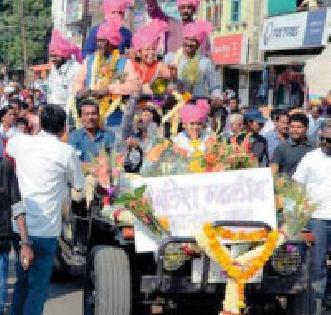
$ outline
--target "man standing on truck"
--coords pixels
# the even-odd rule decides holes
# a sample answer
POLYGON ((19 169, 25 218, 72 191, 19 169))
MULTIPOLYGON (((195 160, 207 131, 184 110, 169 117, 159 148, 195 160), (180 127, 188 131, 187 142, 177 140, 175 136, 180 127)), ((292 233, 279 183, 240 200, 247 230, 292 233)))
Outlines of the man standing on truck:
POLYGON ((111 22, 105 22, 99 27, 97 35, 97 50, 86 58, 79 74, 76 78, 75 89, 79 98, 94 97, 98 101, 99 107, 100 123, 107 125, 110 120, 112 127, 121 125, 123 117, 123 112, 118 105, 114 106, 110 95, 129 95, 136 91, 140 91, 142 84, 137 78, 125 80, 124 84, 118 77, 124 71, 127 59, 121 56, 118 48, 121 41, 121 36, 120 31, 122 23, 120 19, 114 17, 111 22))
MULTIPOLYGON (((106 21, 110 21, 115 18, 119 18, 123 20, 125 16, 125 12, 129 7, 133 5, 133 0, 103 0, 103 8, 105 19, 106 21)), ((93 54, 97 49, 97 34, 99 30, 100 25, 95 25, 97 26, 92 27, 89 33, 84 46, 83 51, 83 57, 86 58, 89 54, 93 54)), ((123 26, 120 28, 121 40, 119 47, 120 53, 123 54, 125 53, 125 49, 131 48, 131 43, 132 35, 130 31, 127 27, 123 26)))
POLYGON ((74 45, 68 40, 57 30, 53 30, 49 50, 50 58, 53 65, 48 78, 48 87, 47 100, 48 104, 55 104, 62 107, 66 112, 68 116, 69 113, 69 104, 73 99, 73 80, 79 71, 80 69, 80 65, 77 59, 79 59, 79 48, 74 45), (71 57, 76 54, 76 60, 71 57))
MULTIPOLYGON (((61 231, 61 214, 62 204, 66 195, 68 183, 76 190, 81 190, 84 185, 84 179, 80 164, 76 154, 72 147, 60 141, 65 131, 66 115, 64 109, 56 105, 46 105, 41 112, 41 132, 36 135, 19 134, 8 141, 8 154, 16 161, 16 169, 29 235, 29 242, 34 254, 34 262, 27 272, 18 264, 16 273, 17 279, 14 291, 12 310, 12 315, 30 314, 41 315, 45 303, 54 261, 57 249, 57 240, 61 231)), ((19 243, 17 239, 14 243, 14 248, 19 248, 19 243)))
MULTIPOLYGON (((160 8, 157 0, 146 0, 148 15, 153 19, 158 19, 167 22, 169 27, 167 32, 164 37, 163 44, 162 48, 164 53, 175 52, 182 47, 183 37, 183 32, 184 26, 188 23, 194 22, 194 15, 197 11, 200 4, 200 0, 177 0, 177 6, 182 20, 180 20, 167 16, 160 8)), ((200 53, 209 55, 210 50, 210 44, 209 39, 210 38, 206 37, 203 42, 200 46, 200 53)))
POLYGON ((188 23, 184 26, 183 35, 182 48, 173 53, 168 53, 165 57, 165 62, 177 69, 177 77, 178 83, 183 91, 191 93, 195 98, 205 98, 210 96, 216 99, 220 102, 222 94, 221 92, 219 79, 215 69, 215 66, 211 59, 200 53, 199 49, 212 30, 212 25, 204 21, 200 20, 194 22, 188 23))

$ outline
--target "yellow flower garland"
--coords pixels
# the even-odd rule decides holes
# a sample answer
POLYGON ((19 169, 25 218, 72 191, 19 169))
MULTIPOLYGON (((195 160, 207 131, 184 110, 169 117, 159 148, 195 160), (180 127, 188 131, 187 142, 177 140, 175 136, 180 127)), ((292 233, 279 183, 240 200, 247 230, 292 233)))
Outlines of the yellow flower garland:
POLYGON ((180 110, 184 107, 187 102, 191 100, 192 96, 191 94, 187 92, 188 93, 181 94, 177 92, 173 92, 173 94, 177 101, 177 105, 173 106, 175 107, 169 111, 162 119, 163 126, 166 122, 171 121, 171 135, 174 136, 176 135, 178 131, 179 115, 180 110))
POLYGON ((268 260, 278 245, 279 236, 279 232, 275 230, 268 233, 262 230, 250 232, 244 232, 242 231, 236 232, 220 227, 214 228, 211 223, 206 223, 203 228, 202 234, 197 237, 200 247, 204 249, 209 256, 218 263, 227 274, 229 278, 226 291, 226 296, 224 302, 224 313, 228 312, 236 314, 240 314, 240 309, 245 308, 244 297, 244 289, 245 283, 255 276, 268 260), (236 241, 240 240, 251 241, 261 241, 265 240, 264 244, 235 259, 232 258, 229 250, 220 242, 218 238, 236 241))
MULTIPOLYGON (((96 53, 92 73, 92 79, 91 90, 97 90, 108 89, 110 83, 113 77, 116 72, 116 66, 119 60, 120 56, 119 50, 115 49, 112 54, 110 61, 105 59, 103 55, 98 52, 96 53)), ((109 111, 111 98, 110 96, 106 96, 99 100, 100 123, 102 124, 108 116, 106 116, 113 113, 109 111)), ((117 106, 112 106, 113 112, 117 106)))
POLYGON ((115 49, 112 53, 111 59, 110 61, 105 58, 102 54, 98 52, 96 53, 93 68, 93 73, 92 84, 91 89, 104 89, 108 88, 109 85, 111 80, 116 72, 116 66, 120 58, 120 53, 118 49, 115 49))

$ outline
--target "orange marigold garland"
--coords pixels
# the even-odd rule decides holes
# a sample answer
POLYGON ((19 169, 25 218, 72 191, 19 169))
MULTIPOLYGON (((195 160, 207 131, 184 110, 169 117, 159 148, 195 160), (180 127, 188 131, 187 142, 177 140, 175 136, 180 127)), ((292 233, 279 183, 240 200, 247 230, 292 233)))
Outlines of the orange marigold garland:
POLYGON ((223 308, 223 314, 240 314, 240 309, 245 308, 245 299, 244 288, 246 283, 258 273, 268 260, 278 245, 279 237, 279 232, 276 230, 269 232, 264 230, 260 230, 249 232, 239 231, 237 232, 221 227, 214 228, 210 223, 204 224, 202 235, 198 238, 199 244, 213 260, 215 260, 227 274, 229 278, 223 308), (264 241, 263 245, 259 246, 237 258, 232 258, 230 252, 219 240, 242 241, 259 242, 264 241))

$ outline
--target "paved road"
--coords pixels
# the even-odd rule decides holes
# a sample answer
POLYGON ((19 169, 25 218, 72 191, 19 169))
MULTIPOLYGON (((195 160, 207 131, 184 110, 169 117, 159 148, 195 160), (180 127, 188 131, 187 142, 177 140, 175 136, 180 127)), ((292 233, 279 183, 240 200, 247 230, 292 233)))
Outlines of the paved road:
POLYGON ((68 283, 60 284, 52 284, 50 288, 49 293, 48 299, 44 311, 44 315, 64 315, 68 314, 73 315, 82 315, 82 297, 83 295, 82 290, 83 284, 80 279, 76 278, 68 283))
MULTIPOLYGON (((45 306, 44 315, 82 315, 82 292, 83 282, 81 277, 78 276, 71 279, 67 283, 57 284, 52 283, 50 288, 47 302, 45 306)), ((13 284, 15 280, 15 274, 13 264, 13 257, 11 257, 11 263, 9 283, 10 290, 9 295, 9 301, 12 297, 13 284)), ((190 310, 188 314, 193 315, 200 315, 201 313, 194 310, 190 310)), ((331 315, 331 310, 322 314, 325 315, 331 315)))
MULTIPOLYGON (((45 306, 44 313, 43 315, 82 315, 82 300, 83 292, 82 294, 83 282, 80 277, 74 277, 67 282, 68 283, 56 284, 52 283, 49 290, 48 300, 45 306)), ((9 282, 9 303, 12 299, 13 287, 15 280, 14 255, 12 251, 10 259, 9 282)), ((6 315, 10 313, 7 309, 6 315)))

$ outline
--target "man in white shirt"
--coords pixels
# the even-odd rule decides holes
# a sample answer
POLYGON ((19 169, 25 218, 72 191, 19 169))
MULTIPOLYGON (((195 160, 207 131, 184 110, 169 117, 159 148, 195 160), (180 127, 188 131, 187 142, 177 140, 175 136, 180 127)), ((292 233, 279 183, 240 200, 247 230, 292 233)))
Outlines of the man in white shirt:
POLYGON ((77 53, 77 48, 61 35, 60 31, 54 30, 52 34, 52 38, 49 47, 50 58, 53 64, 53 65, 48 78, 48 83, 47 104, 55 104, 61 106, 65 110, 68 116, 69 110, 69 103, 74 99, 73 88, 73 82, 81 68, 81 64, 71 57, 77 53))
POLYGON ((36 135, 19 134, 8 142, 8 154, 15 159, 17 176, 21 192, 24 211, 26 215, 26 221, 29 233, 29 238, 34 254, 35 260, 28 272, 24 273, 21 266, 17 263, 17 282, 15 288, 12 309, 12 314, 26 314, 41 315, 46 298, 54 259, 56 254, 57 244, 57 239, 61 231, 61 209, 63 200, 66 195, 68 184, 80 191, 83 187, 84 179, 79 160, 73 148, 59 140, 65 130, 66 113, 61 107, 54 105, 49 105, 44 107, 41 113, 41 125, 42 131, 36 135))
POLYGON ((302 184, 306 189, 312 202, 317 203, 317 208, 312 217, 309 227, 312 231, 316 240, 313 249, 313 284, 312 301, 313 308, 311 314, 318 315, 322 312, 321 307, 325 294, 327 278, 326 260, 326 256, 329 245, 328 240, 330 236, 331 226, 331 178, 329 172, 331 168, 331 123, 329 123, 322 129, 321 140, 321 147, 306 154, 301 161, 293 177, 296 181, 302 184))

